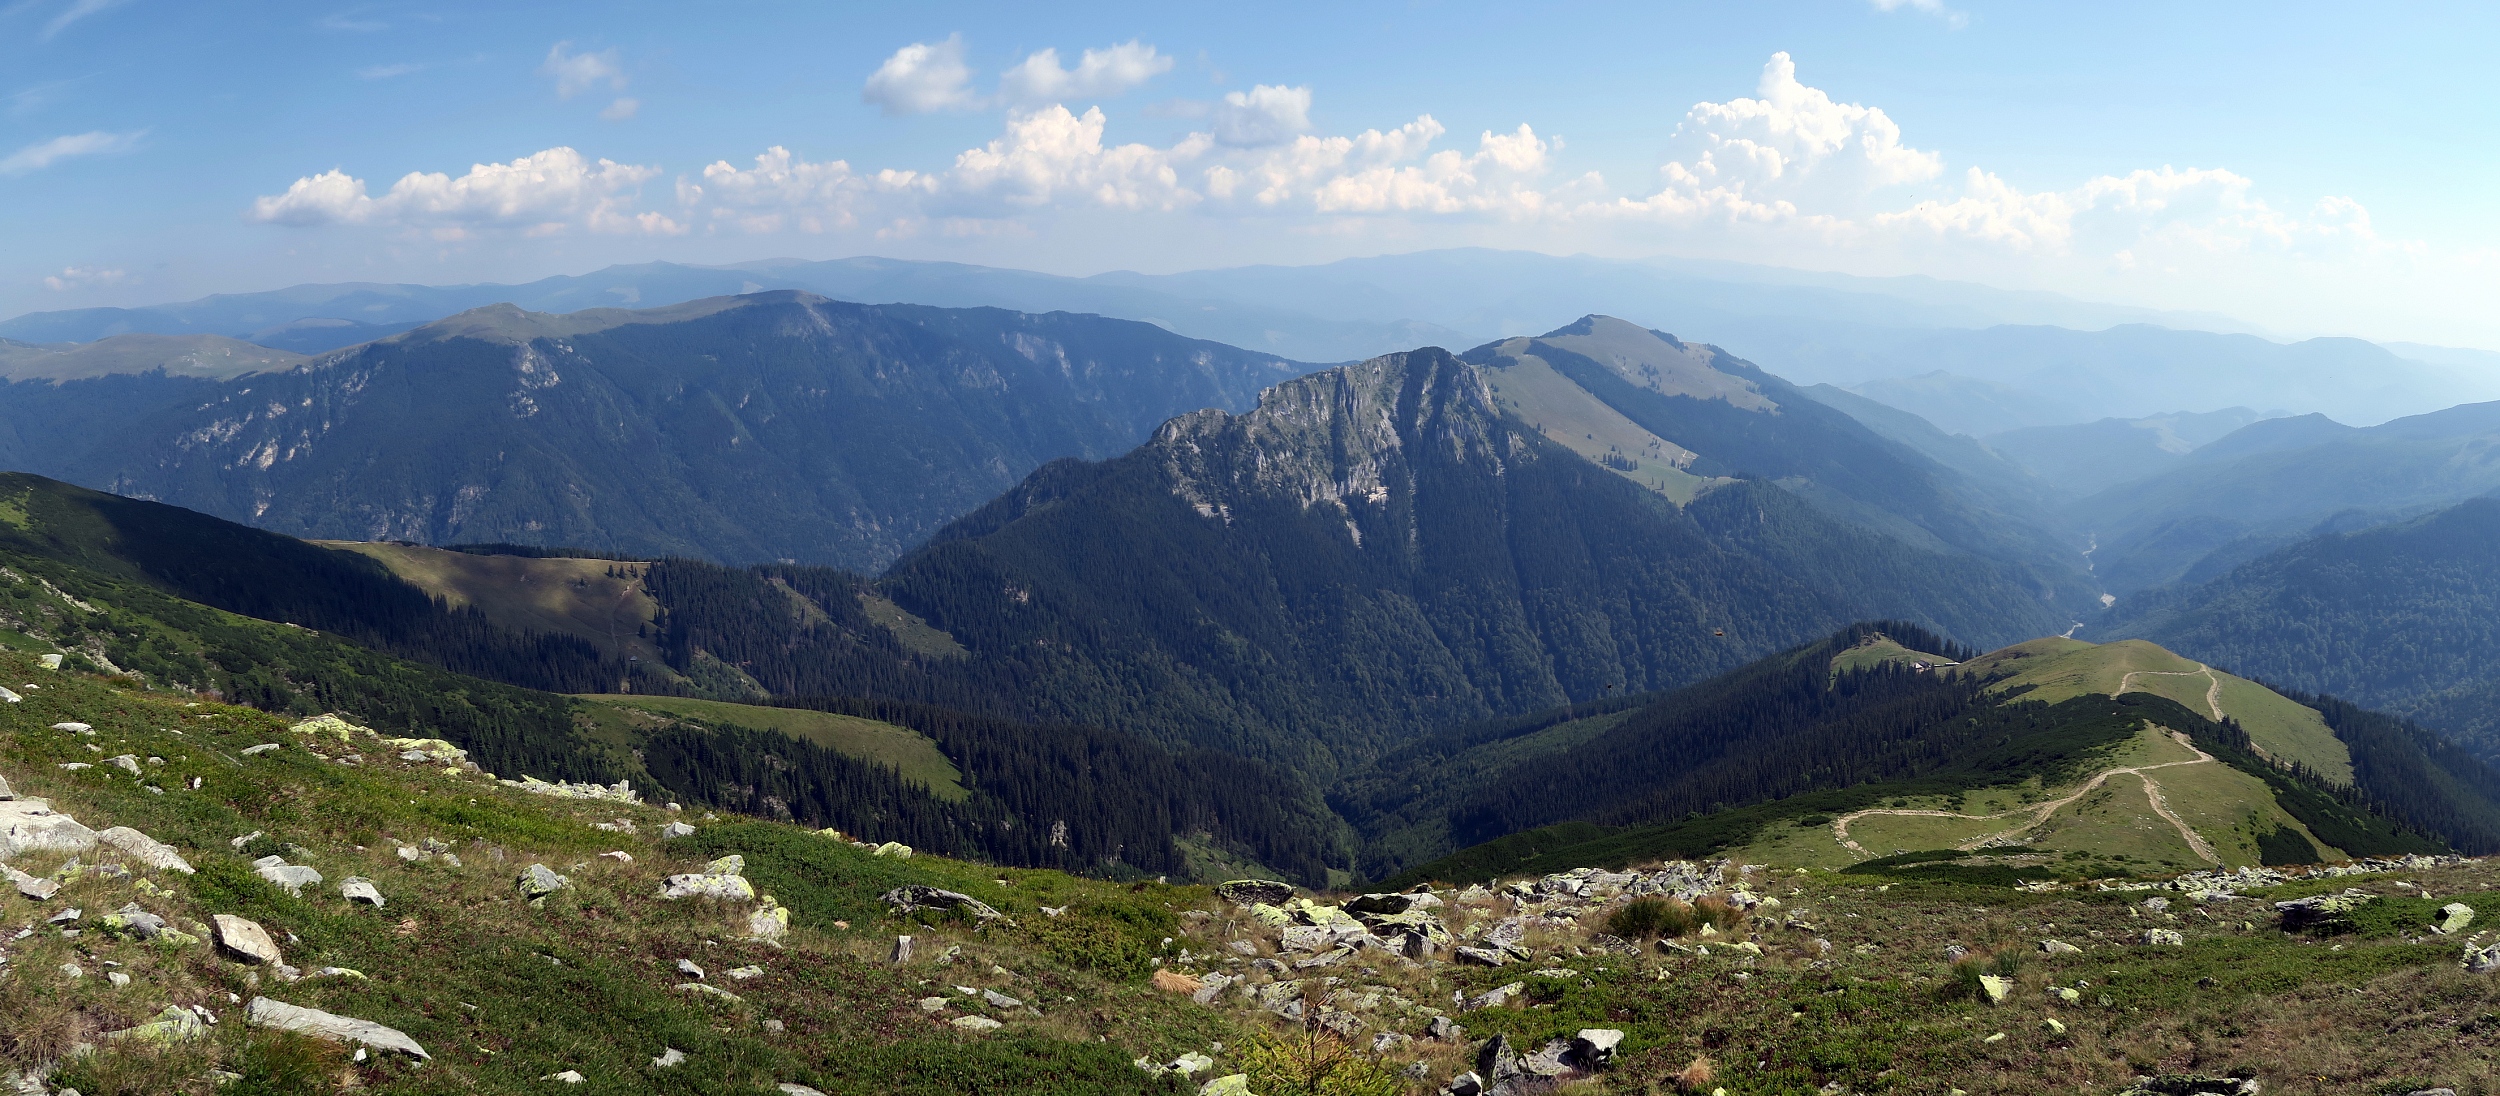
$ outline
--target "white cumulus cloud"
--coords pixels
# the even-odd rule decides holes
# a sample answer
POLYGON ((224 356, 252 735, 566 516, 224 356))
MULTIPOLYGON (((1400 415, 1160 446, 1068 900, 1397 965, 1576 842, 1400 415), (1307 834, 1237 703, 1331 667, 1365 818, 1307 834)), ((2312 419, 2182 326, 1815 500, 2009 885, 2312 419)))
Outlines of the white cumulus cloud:
POLYGON ((1117 96, 1173 69, 1174 59, 1157 51, 1156 47, 1133 40, 1098 50, 1085 49, 1073 70, 1063 67, 1056 48, 1044 48, 1000 75, 999 94, 1006 102, 1032 102, 1073 98, 1107 98, 1117 96))
POLYGON ((1282 144, 1309 130, 1308 113, 1312 100, 1310 88, 1257 85, 1247 92, 1237 91, 1229 93, 1212 110, 1213 137, 1219 144, 1239 148, 1251 148, 1282 144))
POLYGON ((0 176, 17 176, 43 169, 63 160, 79 157, 122 153, 134 149, 146 130, 125 133, 99 131, 63 136, 28 144, 0 160, 0 176))
POLYGON ((936 43, 914 43, 897 50, 864 82, 862 101, 880 106, 887 115, 897 116, 976 107, 980 101, 970 88, 971 72, 966 63, 960 34, 936 43))
POLYGON ((425 231, 439 239, 461 239, 482 228, 516 229, 541 236, 579 227, 598 232, 676 233, 684 228, 665 214, 634 209, 639 186, 658 175, 659 168, 588 159, 570 147, 557 147, 505 163, 475 164, 465 175, 411 172, 378 197, 369 194, 365 182, 336 169, 296 180, 283 194, 258 197, 247 215, 254 222, 294 226, 385 225, 425 231))
POLYGON ((627 85, 618 51, 613 48, 595 53, 567 53, 570 41, 559 41, 551 47, 539 72, 556 80, 558 97, 566 99, 604 84, 611 90, 621 92, 627 85))
POLYGON ((1882 109, 1836 101, 1823 91, 1800 83, 1791 55, 1781 51, 1766 64, 1754 97, 1693 106, 1671 138, 1680 157, 1661 167, 1663 189, 1644 199, 1626 200, 1624 208, 1676 220, 1776 221, 1799 217, 1801 208, 1827 214, 1855 210, 1881 190, 1936 178, 1944 169, 1941 155, 1904 145, 1900 128, 1882 109))

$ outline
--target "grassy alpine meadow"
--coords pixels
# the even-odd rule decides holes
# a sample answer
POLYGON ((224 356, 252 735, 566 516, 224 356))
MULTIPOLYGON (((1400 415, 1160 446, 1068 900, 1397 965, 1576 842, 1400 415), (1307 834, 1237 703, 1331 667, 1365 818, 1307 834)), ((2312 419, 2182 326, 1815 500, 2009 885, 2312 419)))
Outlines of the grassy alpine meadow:
POLYGON ((1238 1073, 1252 1093, 1432 1093, 1469 1068, 1492 1036, 1524 1052, 1593 1028, 1625 1033, 1614 1061, 1568 1079, 1571 1091, 1738 1094, 2123 1092, 2143 1076, 2253 1076, 2270 1092, 2493 1092, 2500 982, 2459 962, 2500 920, 2490 861, 2449 860, 2257 887, 2201 903, 2149 876, 2035 890, 1952 881, 1948 858, 1894 857, 1873 871, 1727 862, 1699 870, 1764 902, 1683 910, 1608 897, 1551 907, 1511 888, 1445 896, 1437 915, 1460 944, 1523 914, 1535 925, 1499 969, 1362 949, 1332 959, 1290 949, 1259 911, 1196 886, 1120 882, 874 850, 875 834, 836 835, 685 806, 541 795, 374 735, 41 665, 0 651, 0 679, 23 699, 0 707, 0 777, 95 830, 126 825, 173 847, 196 872, 150 868, 116 849, 20 853, 8 862, 30 880, 59 883, 50 899, 0 895, 0 1065, 82 1093, 546 1092, 772 1093, 786 1083, 830 1093, 1177 1093, 1238 1073), (426 1059, 253 1026, 245 1013, 255 996, 385 1025, 422 1045, 426 1059), (2285 932, 2272 903, 2353 887, 2375 896, 2325 929, 2285 932), (664 899, 664 882, 735 854, 754 900, 664 899), (258 922, 294 973, 237 960, 209 924, 220 913, 258 922), (899 915, 881 896, 911 883, 966 895, 1002 915, 930 909, 899 915), (253 860, 273 855, 323 876, 296 895, 260 876, 253 860), (170 1005, 212 1019, 192 1034, 115 1035, 162 1018, 170 1005), (515 881, 540 863, 567 879, 536 903, 515 881), (134 903, 174 931, 142 941, 119 913, 134 903), (369 880, 385 901, 379 908, 341 897, 347 878, 369 880), (2476 911, 2452 936, 2432 930, 2452 902, 2476 911), (765 940, 752 915, 786 909, 787 934, 765 940), (1191 1076, 1150 1069, 1189 1055, 1207 1059, 1191 1076))

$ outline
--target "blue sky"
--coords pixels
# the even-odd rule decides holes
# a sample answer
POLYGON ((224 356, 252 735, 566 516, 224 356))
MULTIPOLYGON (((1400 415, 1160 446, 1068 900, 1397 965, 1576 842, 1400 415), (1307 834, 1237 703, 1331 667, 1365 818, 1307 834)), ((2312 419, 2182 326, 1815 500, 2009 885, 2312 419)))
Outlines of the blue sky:
POLYGON ((515 281, 620 262, 887 254, 1074 272, 1310 262, 1439 246, 1482 245, 1627 256, 1678 254, 1869 274, 1921 273, 2114 301, 2232 313, 2277 330, 2500 347, 2499 89, 2483 56, 2500 25, 2489 6, 2009 4, 1862 0, 1816 4, 714 5, 173 4, 162 0, 0 0, 0 312, 158 301, 312 281, 515 281))

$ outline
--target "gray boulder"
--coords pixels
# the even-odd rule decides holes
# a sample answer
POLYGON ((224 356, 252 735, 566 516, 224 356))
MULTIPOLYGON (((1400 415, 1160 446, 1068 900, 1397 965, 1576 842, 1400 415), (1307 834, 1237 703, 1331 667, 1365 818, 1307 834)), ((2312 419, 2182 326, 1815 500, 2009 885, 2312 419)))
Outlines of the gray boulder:
POLYGON ((230 954, 246 962, 274 967, 283 964, 282 954, 266 930, 255 922, 235 915, 217 914, 211 918, 217 944, 230 954))
POLYGON ((1280 905, 1293 897, 1294 889, 1291 885, 1280 881, 1243 879, 1221 883, 1214 889, 1217 895, 1229 902, 1244 906, 1256 904, 1280 905))
POLYGON ((40 853, 82 853, 94 849, 98 835, 69 816, 52 810, 47 800, 25 798, 0 802, 0 860, 10 860, 24 855, 40 853))
POLYGON ((2179 931, 2167 929, 2149 929, 2142 932, 2141 943, 2148 946, 2180 946, 2184 944, 2184 937, 2179 931))
POLYGON ((1512 982, 1465 1000, 1463 1006, 1465 1011, 1475 1011, 1488 1008, 1504 1007, 1525 990, 1526 986, 1525 982, 1512 982))
POLYGON ((321 883, 324 879, 318 871, 308 866, 287 864, 282 856, 273 854, 256 860, 253 865, 255 872, 267 881, 288 890, 292 894, 300 896, 303 887, 321 883))
POLYGON ((516 878, 516 884, 528 901, 537 902, 569 886, 569 878, 557 873, 542 863, 532 863, 516 878))
POLYGON ((122 826, 115 826, 96 834, 97 842, 118 850, 135 862, 152 869, 193 875, 195 869, 170 846, 165 845, 134 829, 122 826))
POLYGON ((925 909, 940 910, 963 910, 980 920, 987 921, 1004 917, 997 910, 967 895, 922 884, 909 884, 888 891, 880 898, 898 915, 905 915, 925 909))
POLYGON ((1457 947, 1453 953, 1458 962, 1489 967, 1500 967, 1512 961, 1511 955, 1505 950, 1473 947, 1457 947))
POLYGON ((2456 934, 2471 924, 2475 916, 2473 908, 2462 903, 2452 902, 2442 907, 2438 912, 2438 918, 2431 926, 2433 931, 2445 935, 2456 934))
POLYGON ((246 1019, 248 1024, 344 1043, 358 1043, 378 1050, 402 1053, 419 1060, 431 1057, 418 1043, 404 1033, 381 1024, 288 1004, 263 997, 254 997, 248 1006, 246 1019))
POLYGON ((2339 893, 2315 895, 2294 900, 2276 902, 2275 907, 2282 918, 2282 926, 2287 931, 2334 928, 2350 924, 2348 914, 2378 897, 2372 893, 2357 889, 2349 889, 2339 893))
POLYGON ((361 903, 380 908, 386 904, 385 900, 371 880, 361 877, 350 877, 343 881, 339 888, 341 897, 352 903, 361 903))
POLYGON ((1625 1035, 1623 1031, 1612 1029, 1581 1029, 1572 1042, 1575 1059, 1585 1066, 1593 1068, 1611 1063, 1625 1035))

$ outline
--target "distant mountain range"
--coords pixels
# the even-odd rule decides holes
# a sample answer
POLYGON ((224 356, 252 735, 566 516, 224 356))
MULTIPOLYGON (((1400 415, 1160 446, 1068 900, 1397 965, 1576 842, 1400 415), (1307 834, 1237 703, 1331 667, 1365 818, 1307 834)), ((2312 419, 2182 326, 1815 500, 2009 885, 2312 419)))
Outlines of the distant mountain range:
POLYGON ((2314 414, 2253 423, 2185 454, 2165 471, 2100 491, 2081 501, 2068 514, 2073 527, 2097 537, 2096 574, 2120 598, 2146 587, 2207 579, 2245 561, 2317 533, 2354 530, 2422 514, 2500 489, 2500 403, 2464 405, 2357 429, 2314 414))
POLYGON ((2368 422, 2500 395, 2500 355, 2433 347, 2389 349, 2345 338, 2278 344, 2223 316, 2160 312, 1920 278, 1866 278, 1695 260, 1618 260, 1455 248, 1305 267, 1253 267, 1154 275, 1119 272, 1079 278, 952 264, 865 258, 812 262, 777 260, 710 268, 661 263, 621 266, 518 285, 431 286, 347 283, 215 296, 180 304, 35 313, 0 322, 0 337, 39 343, 84 342, 124 333, 215 334, 305 354, 360 343, 473 308, 505 302, 534 312, 657 306, 716 296, 792 288, 849 301, 1080 312, 1148 321, 1182 334, 1303 361, 1346 361, 1423 345, 1469 346, 1526 330, 1547 330, 1591 312, 1626 316, 1720 346, 1799 383, 1835 383, 1927 417, 1950 432, 1983 435, 2012 429, 2252 404, 2368 422))
POLYGON ((1083 316, 844 304, 779 290, 640 311, 592 310, 554 317, 502 305, 471 311, 289 370, 216 381, 194 376, 114 377, 65 383, 19 382, 0 409, 0 463, 312 537, 567 544, 742 562, 785 558, 873 569, 1050 459, 1123 453, 1170 415, 1205 407, 1247 408, 1262 389, 1308 367, 1176 335, 1148 324, 1083 316))

